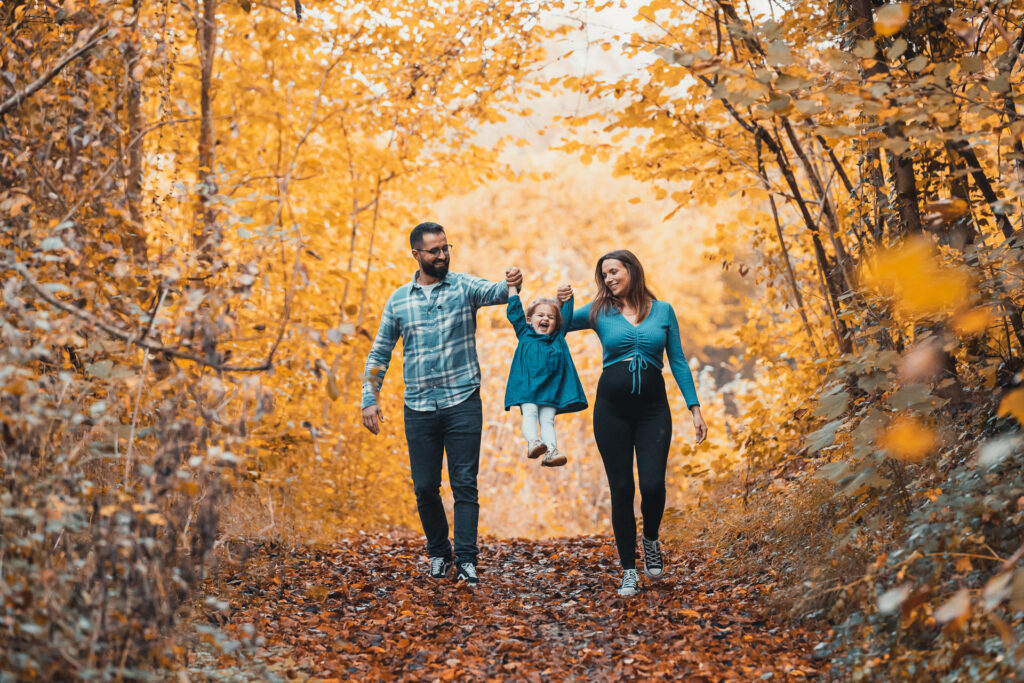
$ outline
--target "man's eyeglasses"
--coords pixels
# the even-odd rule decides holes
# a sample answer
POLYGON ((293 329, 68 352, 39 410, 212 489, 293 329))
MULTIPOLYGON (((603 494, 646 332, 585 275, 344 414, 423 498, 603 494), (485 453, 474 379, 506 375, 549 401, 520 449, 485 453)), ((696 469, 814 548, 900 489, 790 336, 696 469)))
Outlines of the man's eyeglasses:
POLYGON ((452 244, 447 244, 441 247, 435 247, 431 249, 414 249, 414 251, 418 251, 427 253, 435 257, 442 253, 448 255, 452 249, 454 245, 452 244))

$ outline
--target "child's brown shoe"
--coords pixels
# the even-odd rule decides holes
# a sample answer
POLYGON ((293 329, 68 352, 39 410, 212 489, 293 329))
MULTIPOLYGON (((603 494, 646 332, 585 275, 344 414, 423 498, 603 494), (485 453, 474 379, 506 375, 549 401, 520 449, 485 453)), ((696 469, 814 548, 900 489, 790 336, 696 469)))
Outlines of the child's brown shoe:
POLYGON ((529 441, 527 457, 531 459, 534 459, 544 454, 549 450, 546 444, 539 440, 535 440, 530 442, 529 441))
POLYGON ((561 466, 567 463, 567 458, 556 449, 558 448, 549 448, 544 458, 541 463, 542 466, 553 467, 561 466))

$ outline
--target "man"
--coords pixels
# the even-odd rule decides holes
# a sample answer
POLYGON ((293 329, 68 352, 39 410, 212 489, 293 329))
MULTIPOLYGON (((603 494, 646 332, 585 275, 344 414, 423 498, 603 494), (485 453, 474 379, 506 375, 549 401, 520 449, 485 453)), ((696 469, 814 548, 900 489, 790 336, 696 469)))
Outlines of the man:
POLYGON ((398 338, 403 340, 404 409, 405 429, 417 507, 426 538, 432 579, 445 578, 456 562, 456 580, 477 584, 478 475, 482 425, 480 390, 481 374, 475 346, 476 310, 482 306, 507 304, 509 286, 520 287, 523 279, 517 267, 506 270, 506 281, 492 282, 465 274, 449 272, 452 246, 447 241, 443 226, 427 221, 416 226, 410 233, 411 254, 419 266, 411 281, 395 291, 384 305, 380 326, 367 360, 362 399, 363 426, 376 435, 384 419, 377 397, 398 338), (446 451, 454 504, 454 558, 448 536, 448 523, 440 494, 442 458, 446 451))

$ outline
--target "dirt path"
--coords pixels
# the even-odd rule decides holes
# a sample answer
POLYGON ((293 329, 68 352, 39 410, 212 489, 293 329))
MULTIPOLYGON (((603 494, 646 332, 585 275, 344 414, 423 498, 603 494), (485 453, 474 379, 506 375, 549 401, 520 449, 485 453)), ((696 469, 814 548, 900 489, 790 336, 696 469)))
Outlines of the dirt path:
POLYGON ((219 658, 221 666, 253 657, 288 678, 343 680, 474 680, 581 681, 658 678, 700 681, 804 680, 816 678, 822 663, 810 660, 810 649, 822 638, 818 633, 782 628, 758 601, 764 591, 757 585, 740 585, 712 578, 697 558, 675 558, 667 548, 670 572, 661 582, 644 581, 640 595, 625 600, 614 593, 619 575, 611 538, 593 537, 541 541, 485 539, 481 547, 481 584, 475 588, 427 579, 419 540, 366 535, 328 548, 291 550, 261 548, 233 568, 222 569, 217 597, 230 605, 222 631, 241 636, 252 623, 263 642, 257 649, 219 658))

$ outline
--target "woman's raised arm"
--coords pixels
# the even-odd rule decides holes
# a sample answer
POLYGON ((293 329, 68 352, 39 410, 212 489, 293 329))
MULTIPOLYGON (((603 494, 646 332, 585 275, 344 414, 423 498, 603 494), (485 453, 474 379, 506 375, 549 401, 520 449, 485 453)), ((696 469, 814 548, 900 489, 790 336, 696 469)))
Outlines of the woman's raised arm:
POLYGON ((572 307, 574 294, 572 287, 566 283, 558 287, 557 294, 557 298, 563 305, 562 313, 563 319, 563 335, 574 330, 587 329, 591 327, 589 319, 590 304, 585 305, 580 309, 574 312, 572 307), (568 314, 566 312, 566 304, 569 303, 568 314))

